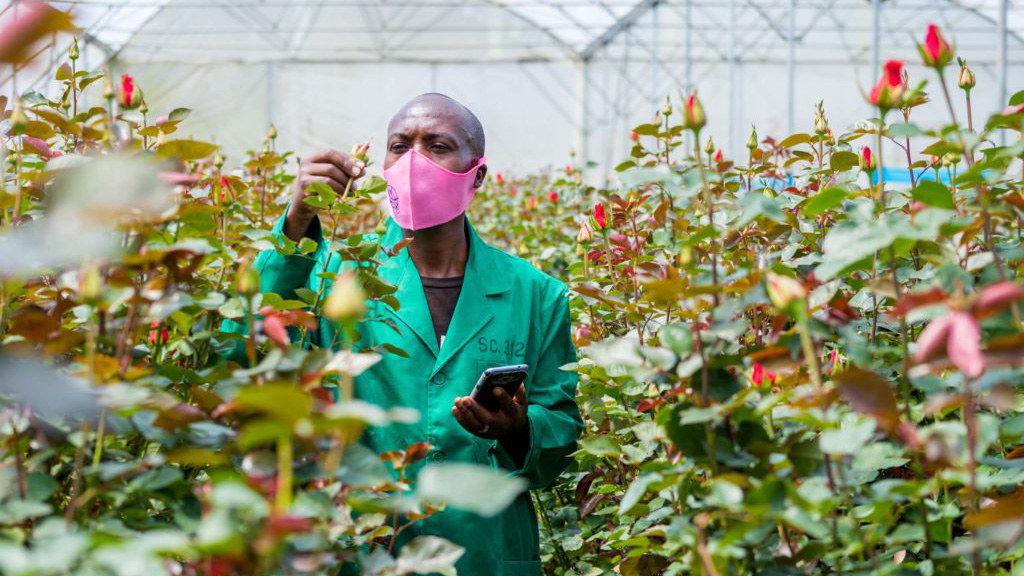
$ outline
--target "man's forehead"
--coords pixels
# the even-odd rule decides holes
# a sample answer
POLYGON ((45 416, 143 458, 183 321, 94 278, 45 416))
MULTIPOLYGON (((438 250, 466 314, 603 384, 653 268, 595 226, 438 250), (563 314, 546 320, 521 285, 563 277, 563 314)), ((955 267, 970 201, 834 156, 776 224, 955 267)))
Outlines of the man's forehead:
POLYGON ((431 127, 434 131, 459 132, 466 133, 464 112, 456 107, 459 105, 448 99, 424 97, 414 100, 405 106, 394 116, 389 124, 389 134, 394 132, 413 127, 420 128, 431 127))

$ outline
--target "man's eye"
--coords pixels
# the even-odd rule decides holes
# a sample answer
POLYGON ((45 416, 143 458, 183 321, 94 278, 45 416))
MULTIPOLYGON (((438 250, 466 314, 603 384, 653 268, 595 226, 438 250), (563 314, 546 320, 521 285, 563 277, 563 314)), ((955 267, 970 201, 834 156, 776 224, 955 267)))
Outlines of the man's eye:
POLYGON ((435 144, 431 146, 431 149, 436 152, 447 152, 449 149, 449 147, 445 145, 441 144, 435 144))
POLYGON ((391 150, 392 152, 399 153, 403 151, 407 148, 404 144, 394 144, 396 145, 392 145, 391 150))

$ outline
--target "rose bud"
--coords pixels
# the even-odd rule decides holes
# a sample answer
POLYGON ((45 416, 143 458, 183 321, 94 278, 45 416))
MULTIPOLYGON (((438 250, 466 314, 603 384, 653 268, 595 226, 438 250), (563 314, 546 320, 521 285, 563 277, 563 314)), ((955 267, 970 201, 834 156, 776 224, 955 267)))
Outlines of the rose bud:
POLYGON ((249 261, 244 261, 241 266, 236 277, 235 287, 237 292, 244 296, 250 297, 258 293, 260 289, 260 278, 258 272, 254 269, 249 261))
POLYGON ((745 146, 752 151, 758 147, 758 139, 756 129, 753 125, 752 127, 752 131, 745 146))
POLYGON ((589 243, 593 240, 593 235, 590 227, 588 222, 584 221, 581 226, 579 232, 577 236, 577 242, 584 245, 589 243))
POLYGON ((713 160, 716 164, 720 164, 723 160, 723 156, 722 151, 723 150, 719 149, 715 152, 713 159, 713 160))
POLYGON ((496 184, 500 186, 504 184, 504 179, 501 173, 496 173, 496 174, 495 178, 496 184))
POLYGON ((20 134, 24 133, 28 126, 30 121, 22 107, 20 101, 15 101, 13 109, 10 118, 12 132, 16 134, 20 134))
POLYGON ((74 61, 78 59, 80 55, 77 37, 75 37, 68 51, 68 56, 70 60, 74 61))
POLYGON ((119 101, 121 108, 128 110, 137 109, 143 102, 143 95, 141 90, 136 86, 132 77, 128 74, 123 74, 121 81, 121 89, 119 101))
POLYGON ((859 157, 859 165, 861 170, 869 174, 874 173, 875 165, 870 147, 864 146, 859 157))
POLYGON ((707 142, 704 148, 704 152, 710 157, 713 155, 716 149, 715 145, 713 141, 713 138, 709 137, 707 142))
POLYGON ((597 204, 594 208, 594 218, 596 223, 598 227, 602 229, 606 227, 606 220, 604 206, 603 204, 597 204))
POLYGON ((968 92, 976 85, 976 80, 975 75, 971 69, 967 65, 966 61, 960 58, 959 62, 961 70, 958 84, 960 88, 968 92))
POLYGON ((802 283, 795 279, 790 277, 768 272, 767 277, 767 289, 769 297, 775 306, 780 309, 785 309, 797 302, 806 298, 807 292, 802 283))
POLYGON ((665 105, 662 112, 666 118, 670 117, 673 110, 670 98, 666 97, 665 105))
POLYGON ((330 320, 337 321, 347 320, 351 321, 360 319, 366 311, 365 300, 365 295, 354 273, 349 272, 343 275, 335 282, 323 306, 323 315, 330 320))
POLYGON ((886 63, 883 75, 872 89, 868 97, 869 103, 881 109, 899 108, 903 103, 902 98, 905 91, 902 76, 903 62, 895 60, 891 60, 886 63))
POLYGON ((631 140, 636 141, 637 141, 639 136, 637 132, 633 131, 630 136, 631 140))
POLYGON ((549 193, 549 198, 552 203, 557 203, 559 197, 557 192, 553 191, 549 193))
POLYGON ((706 125, 706 117, 702 106, 695 92, 690 95, 685 104, 683 117, 683 124, 684 128, 697 132, 706 125))
POLYGON ((949 44, 948 44, 935 24, 930 24, 927 31, 924 45, 918 45, 918 47, 925 65, 941 70, 945 66, 953 59, 953 51, 949 44))
POLYGON ((271 124, 268 130, 267 136, 266 137, 270 140, 274 140, 277 138, 278 134, 276 127, 272 124, 271 124))

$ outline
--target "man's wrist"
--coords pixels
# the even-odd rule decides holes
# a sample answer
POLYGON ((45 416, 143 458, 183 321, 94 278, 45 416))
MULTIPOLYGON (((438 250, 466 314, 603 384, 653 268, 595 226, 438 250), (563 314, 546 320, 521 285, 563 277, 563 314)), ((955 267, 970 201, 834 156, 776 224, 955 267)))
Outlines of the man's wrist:
POLYGON ((521 425, 516 428, 511 430, 503 437, 498 440, 499 443, 505 450, 511 456, 518 466, 522 466, 525 462, 526 456, 529 450, 531 438, 530 437, 530 429, 528 416, 524 416, 521 425))
POLYGON ((283 230, 285 236, 294 241, 298 242, 309 235, 309 230, 313 221, 316 216, 315 212, 308 212, 292 205, 286 215, 283 230))

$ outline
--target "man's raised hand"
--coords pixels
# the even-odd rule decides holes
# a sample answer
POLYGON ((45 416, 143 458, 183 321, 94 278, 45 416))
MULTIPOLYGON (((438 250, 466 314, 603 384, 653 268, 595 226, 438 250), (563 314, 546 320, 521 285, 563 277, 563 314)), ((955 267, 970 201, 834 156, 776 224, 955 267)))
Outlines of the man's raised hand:
POLYGON ((353 181, 349 190, 355 190, 355 181, 365 173, 365 163, 351 155, 332 149, 327 149, 315 153, 302 160, 293 192, 291 204, 285 221, 284 232, 287 237, 296 242, 300 241, 305 235, 311 222, 316 215, 317 209, 305 203, 304 199, 308 196, 307 190, 315 182, 321 182, 328 185, 339 195, 343 194, 351 179, 353 181))

